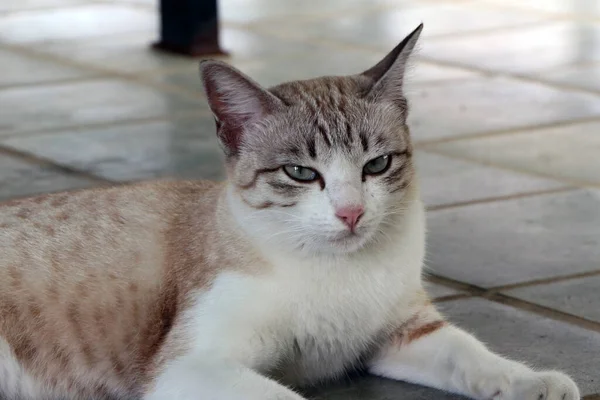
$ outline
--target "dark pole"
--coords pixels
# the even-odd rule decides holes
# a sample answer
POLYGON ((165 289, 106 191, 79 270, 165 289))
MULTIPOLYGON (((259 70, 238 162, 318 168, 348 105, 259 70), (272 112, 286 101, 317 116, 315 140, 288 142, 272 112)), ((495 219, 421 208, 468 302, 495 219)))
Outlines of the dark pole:
POLYGON ((222 55, 226 53, 219 46, 219 28, 217 0, 160 0, 160 40, 152 46, 158 50, 190 56, 222 55))

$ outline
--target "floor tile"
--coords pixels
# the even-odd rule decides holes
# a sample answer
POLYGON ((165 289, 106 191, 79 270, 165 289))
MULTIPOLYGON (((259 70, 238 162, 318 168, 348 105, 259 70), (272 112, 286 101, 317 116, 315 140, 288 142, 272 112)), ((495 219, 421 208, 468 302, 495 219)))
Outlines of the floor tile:
POLYGON ((581 17, 600 16, 600 8, 596 0, 573 0, 569 1, 561 0, 486 0, 492 4, 497 4, 504 7, 509 6, 517 7, 522 9, 537 10, 564 15, 568 15, 581 17))
POLYGON ((428 244, 427 265, 430 271, 446 277, 484 287, 493 287, 599 269, 600 251, 600 191, 587 190, 543 195, 507 201, 473 205, 466 207, 430 212, 428 220, 428 244))
POLYGON ((276 0, 222 0, 219 4, 221 17, 226 22, 249 23, 254 22, 254 23, 266 20, 288 20, 292 21, 300 19, 317 18, 324 14, 334 15, 338 13, 342 14, 346 11, 351 10, 365 10, 386 4, 408 3, 410 1, 404 0, 372 0, 368 2, 361 0, 330 0, 326 1, 312 0, 289 0, 284 2, 276 0))
POLYGON ((495 71, 522 73, 554 69, 560 67, 581 63, 600 60, 600 26, 580 22, 560 21, 523 28, 460 37, 432 40, 423 43, 421 55, 431 59, 495 71))
POLYGON ((439 306, 452 322, 474 334, 496 352, 516 360, 523 361, 539 369, 556 369, 561 370, 572 376, 580 388, 583 395, 600 392, 600 381, 597 373, 598 359, 600 359, 600 334, 598 333, 499 304, 481 299, 473 298, 443 303, 439 306))
MULTIPOLYGON (((84 38, 80 40, 64 40, 32 47, 37 51, 105 69, 123 72, 147 73, 155 71, 182 71, 198 77, 198 66, 200 58, 193 58, 174 55, 152 49, 150 45, 158 40, 157 33, 144 31, 131 33, 90 38, 84 38)), ((269 35, 233 28, 224 27, 221 31, 220 41, 222 48, 230 53, 230 57, 206 57, 210 58, 223 58, 227 61, 233 61, 253 59, 259 60, 275 56, 281 57, 302 52, 311 52, 317 45, 279 38, 269 35)))
POLYGON ((158 39, 157 33, 138 32, 118 35, 110 35, 88 38, 63 40, 31 46, 34 50, 40 53, 59 57, 106 70, 125 72, 142 72, 155 69, 181 68, 193 64, 197 65, 198 61, 186 57, 168 54, 153 50, 150 45, 158 39))
POLYGON ((329 385, 309 393, 311 399, 318 400, 427 400, 468 400, 464 397, 444 392, 427 387, 370 376, 358 377, 347 383, 338 383, 329 385))
POLYGON ((422 22, 424 23, 423 37, 427 38, 451 34, 466 33, 527 24, 544 20, 543 14, 504 10, 497 8, 481 6, 474 3, 419 3, 416 7, 414 2, 401 3, 392 10, 384 10, 373 12, 338 15, 309 22, 303 21, 282 21, 259 27, 274 34, 316 40, 325 39, 364 45, 374 48, 390 50, 422 22))
MULTIPOLYGON (((355 50, 340 50, 316 46, 311 51, 262 61, 246 61, 233 58, 225 60, 266 87, 273 86, 283 82, 295 80, 307 79, 324 76, 357 74, 371 67, 384 57, 385 53, 355 50)), ((411 87, 424 82, 434 82, 479 76, 472 72, 457 68, 444 67, 422 62, 415 62, 410 68, 407 74, 407 85, 411 87)), ((202 88, 198 76, 198 70, 195 64, 193 68, 183 71, 153 74, 152 78, 160 82, 188 89, 192 88, 202 92, 202 88)))
POLYGON ((560 187, 565 186, 557 181, 541 179, 471 163, 455 160, 447 157, 421 152, 416 152, 416 165, 420 180, 422 197, 427 206, 438 206, 511 195, 560 187))
POLYGON ((90 71, 86 71, 62 65, 45 60, 5 50, 0 49, 0 65, 2 65, 2 72, 0 75, 0 91, 3 87, 27 84, 34 84, 46 82, 76 78, 88 77, 94 75, 90 71))
POLYGON ((600 91, 600 63, 588 65, 571 66, 566 68, 540 73, 535 75, 538 79, 549 82, 567 85, 584 89, 588 89, 600 91))
POLYGON ((19 1, 4 1, 0 2, 0 12, 14 12, 27 10, 42 9, 49 9, 61 7, 65 7, 79 4, 84 3, 84 0, 21 0, 19 1))
POLYGON ((510 168, 515 168, 572 181, 594 184, 600 184, 600 122, 590 122, 561 127, 551 128, 515 134, 494 136, 483 138, 450 142, 427 146, 437 152, 510 168))
POLYGON ((28 163, 19 159, 4 155, 0 155, 0 201, 42 193, 71 189, 89 187, 93 185, 94 183, 86 179, 64 174, 57 170, 28 163))
POLYGON ((147 32, 154 32, 157 28, 157 19, 155 13, 143 9, 109 4, 89 4, 76 7, 55 9, 51 12, 43 10, 10 14, 2 18, 0 25, 0 42, 17 43, 51 42, 56 40, 75 39, 121 33, 123 34, 142 31, 147 32))
MULTIPOLYGON (((534 303, 565 312, 590 320, 600 322, 600 289, 600 276, 596 276, 577 279, 569 280, 548 284, 525 287, 504 291, 508 295, 534 303)), ((600 271, 600 259, 597 266, 600 271)))
POLYGON ((456 80, 434 85, 423 85, 407 92, 407 96, 412 107, 409 121, 413 129, 413 136, 416 141, 423 141, 486 132, 504 130, 571 120, 593 116, 600 116, 600 97, 584 93, 561 90, 538 84, 502 78, 456 80))
POLYGON ((116 79, 98 79, 90 81, 7 89, 0 92, 0 136, 25 132, 55 128, 157 117, 176 116, 184 113, 207 112, 207 107, 200 97, 196 100, 171 93, 162 92, 152 88, 116 79))
POLYGON ((214 120, 208 117, 182 122, 157 122, 128 126, 114 126, 109 128, 73 131, 52 135, 17 137, 2 142, 12 147, 54 160, 60 163, 116 181, 138 180, 159 177, 173 177, 219 179, 224 176, 222 154, 216 138, 214 120))

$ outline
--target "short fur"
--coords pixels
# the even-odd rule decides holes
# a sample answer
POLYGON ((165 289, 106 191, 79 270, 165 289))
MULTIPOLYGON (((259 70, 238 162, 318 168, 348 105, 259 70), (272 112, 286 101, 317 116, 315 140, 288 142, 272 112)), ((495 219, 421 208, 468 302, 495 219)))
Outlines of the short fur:
POLYGON ((333 379, 361 366, 380 376, 420 383, 482 399, 578 400, 579 391, 571 379, 557 372, 539 372, 491 353, 476 339, 443 320, 423 292, 421 277, 425 243, 424 213, 416 181, 407 119, 407 102, 402 91, 405 65, 423 27, 419 27, 377 65, 359 75, 285 83, 267 90, 230 66, 215 60, 201 63, 202 78, 227 160, 228 182, 159 182, 47 195, 6 203, 0 207, 0 395, 7 399, 300 400, 301 396, 290 388, 333 379), (285 166, 300 166, 316 173, 310 182, 298 181, 285 166), (364 165, 384 155, 392 162, 373 174, 364 165), (353 212, 353 225, 341 216, 353 212))

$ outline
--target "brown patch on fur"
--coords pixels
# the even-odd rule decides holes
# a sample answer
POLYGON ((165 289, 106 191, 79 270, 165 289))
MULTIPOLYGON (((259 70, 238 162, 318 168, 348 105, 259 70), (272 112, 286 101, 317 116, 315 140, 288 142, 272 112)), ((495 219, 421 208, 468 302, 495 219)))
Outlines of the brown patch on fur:
POLYGON ((27 207, 21 207, 17 213, 16 214, 17 217, 21 219, 27 219, 31 214, 31 209, 27 207))
POLYGON ((56 215, 56 219, 59 221, 66 221, 70 218, 69 214, 63 211, 56 215))
POLYGON ((424 325, 412 330, 407 333, 406 342, 409 343, 422 337, 430 334, 434 332, 447 325, 445 321, 438 320, 440 321, 435 321, 424 325))
POLYGON ((442 328, 448 324, 446 323, 437 311, 424 291, 420 291, 412 302, 417 311, 408 319, 391 332, 390 339, 392 345, 400 347, 405 346, 442 328))
POLYGON ((11 280, 11 284, 13 288, 18 289, 21 285, 23 276, 21 271, 14 265, 10 265, 9 267, 8 265, 8 275, 11 280))
POLYGON ((55 228, 50 225, 48 225, 44 227, 45 230, 47 235, 51 237, 54 237, 56 233, 55 228))
POLYGON ((279 167, 275 168, 268 168, 256 170, 252 180, 249 183, 245 184, 238 184, 237 187, 244 190, 249 189, 256 185, 256 183, 262 174, 275 172, 281 168, 279 167))
POLYGON ((139 289, 138 285, 134 282, 130 282, 128 285, 128 290, 133 293, 137 293, 139 289))
POLYGON ((67 203, 69 197, 68 194, 60 194, 52 196, 51 206, 57 208, 63 206, 67 203))

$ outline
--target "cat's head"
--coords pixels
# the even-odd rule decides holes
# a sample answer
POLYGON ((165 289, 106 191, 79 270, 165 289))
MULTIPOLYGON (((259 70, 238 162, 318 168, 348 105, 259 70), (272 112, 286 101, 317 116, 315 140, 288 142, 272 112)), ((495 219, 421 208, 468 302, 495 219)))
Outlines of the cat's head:
POLYGON ((407 61, 423 29, 422 24, 375 66, 360 74, 340 77, 327 77, 286 83, 266 89, 229 65, 216 61, 201 62, 201 74, 208 100, 216 120, 218 137, 226 155, 228 175, 236 196, 252 210, 245 217, 263 239, 313 253, 349 253, 357 250, 386 233, 386 229, 393 225, 406 206, 405 199, 414 179, 411 144, 407 124, 408 107, 403 92, 403 82, 407 61))

